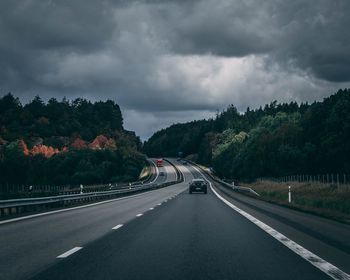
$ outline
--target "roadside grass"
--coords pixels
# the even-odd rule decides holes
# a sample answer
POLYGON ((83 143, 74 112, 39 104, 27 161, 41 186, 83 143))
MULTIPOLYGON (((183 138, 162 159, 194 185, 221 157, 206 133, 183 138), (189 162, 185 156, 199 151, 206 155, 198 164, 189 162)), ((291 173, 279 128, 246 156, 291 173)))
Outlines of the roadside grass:
POLYGON ((250 187, 260 194, 260 199, 285 206, 312 213, 344 222, 350 223, 350 185, 330 185, 314 183, 300 183, 296 182, 287 184, 288 183, 279 183, 271 181, 259 181, 249 184, 242 184, 242 186, 250 187), (292 203, 288 204, 288 186, 291 185, 292 199, 292 203))

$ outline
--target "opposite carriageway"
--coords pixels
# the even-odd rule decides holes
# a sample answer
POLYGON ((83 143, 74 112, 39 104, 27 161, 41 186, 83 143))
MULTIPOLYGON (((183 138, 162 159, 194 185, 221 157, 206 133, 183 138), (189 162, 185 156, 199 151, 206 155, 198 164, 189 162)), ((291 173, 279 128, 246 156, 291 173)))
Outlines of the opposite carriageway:
POLYGON ((173 180, 172 176, 170 181, 165 179, 160 180, 158 167, 150 160, 152 167, 152 172, 147 181, 140 181, 121 186, 117 189, 113 189, 104 191, 99 191, 84 193, 59 195, 46 197, 23 198, 19 199, 0 200, 0 217, 9 217, 14 215, 18 216, 30 212, 44 211, 49 209, 67 207, 78 204, 90 203, 96 201, 110 199, 142 192, 165 187, 181 182, 184 179, 181 173, 174 164, 166 160, 168 165, 164 168, 173 168, 175 175, 173 180))

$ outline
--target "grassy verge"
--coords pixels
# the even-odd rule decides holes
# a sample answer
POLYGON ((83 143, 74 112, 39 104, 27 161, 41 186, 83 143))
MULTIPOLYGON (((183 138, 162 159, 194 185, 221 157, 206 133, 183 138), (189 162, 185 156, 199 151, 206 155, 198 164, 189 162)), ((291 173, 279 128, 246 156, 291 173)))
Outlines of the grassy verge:
POLYGON ((242 184, 242 186, 250 187, 261 195, 260 199, 267 201, 290 207, 296 209, 309 212, 343 222, 350 223, 350 186, 344 186, 328 185, 313 183, 295 183, 291 184, 292 196, 292 203, 288 204, 288 188, 289 184, 283 183, 278 183, 270 181, 259 181, 248 185, 242 184))

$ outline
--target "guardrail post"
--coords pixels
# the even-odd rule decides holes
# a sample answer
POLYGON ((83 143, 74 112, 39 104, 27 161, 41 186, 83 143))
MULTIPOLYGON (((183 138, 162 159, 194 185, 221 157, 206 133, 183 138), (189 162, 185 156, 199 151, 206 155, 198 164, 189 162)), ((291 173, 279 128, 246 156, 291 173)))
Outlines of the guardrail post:
POLYGON ((288 189, 288 202, 291 203, 291 186, 289 186, 288 189))

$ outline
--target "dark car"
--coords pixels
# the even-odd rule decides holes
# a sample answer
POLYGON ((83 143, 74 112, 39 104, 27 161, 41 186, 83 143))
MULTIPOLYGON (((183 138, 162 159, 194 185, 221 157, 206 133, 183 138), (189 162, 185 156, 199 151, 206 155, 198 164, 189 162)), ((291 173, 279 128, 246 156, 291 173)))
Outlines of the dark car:
POLYGON ((189 193, 192 194, 194 192, 204 192, 202 193, 207 194, 207 182, 203 179, 193 179, 189 184, 189 193))

